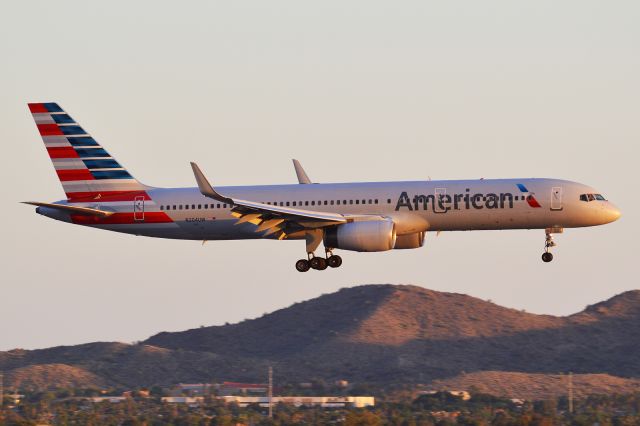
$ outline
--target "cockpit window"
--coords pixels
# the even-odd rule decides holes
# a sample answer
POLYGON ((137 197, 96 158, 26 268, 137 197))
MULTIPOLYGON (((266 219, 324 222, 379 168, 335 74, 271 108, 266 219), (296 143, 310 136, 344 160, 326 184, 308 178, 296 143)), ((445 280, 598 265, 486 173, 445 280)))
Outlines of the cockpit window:
POLYGON ((580 200, 583 201, 588 202, 597 200, 602 201, 606 201, 606 199, 600 194, 581 194, 580 196, 580 200))

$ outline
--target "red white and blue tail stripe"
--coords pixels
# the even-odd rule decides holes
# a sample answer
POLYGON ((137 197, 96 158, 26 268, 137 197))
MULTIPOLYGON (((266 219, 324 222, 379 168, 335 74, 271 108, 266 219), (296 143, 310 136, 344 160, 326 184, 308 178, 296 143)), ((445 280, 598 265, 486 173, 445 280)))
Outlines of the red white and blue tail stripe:
POLYGON ((146 187, 134 178, 86 131, 56 103, 30 103, 28 105, 63 188, 69 202, 85 202, 104 198, 112 201, 121 200, 130 200, 137 196, 146 196, 146 187))

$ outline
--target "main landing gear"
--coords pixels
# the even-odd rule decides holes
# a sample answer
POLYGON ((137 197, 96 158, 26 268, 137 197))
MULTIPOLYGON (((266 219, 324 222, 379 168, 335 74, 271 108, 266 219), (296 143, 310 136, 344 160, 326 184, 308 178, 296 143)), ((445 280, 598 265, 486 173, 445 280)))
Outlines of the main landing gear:
POLYGON ((323 230, 319 229, 308 230, 305 235, 307 258, 298 260, 295 265, 297 271, 302 272, 306 272, 310 269, 320 270, 324 270, 328 267, 337 268, 342 265, 342 258, 337 255, 333 255, 332 248, 325 247, 325 258, 317 257, 313 254, 323 240, 323 230))
POLYGON ((553 261, 553 255, 550 251, 551 248, 557 246, 553 238, 553 233, 562 233, 564 228, 547 228, 545 231, 546 236, 545 241, 545 245, 544 252, 541 257, 543 262, 547 263, 553 261))
POLYGON ((313 253, 308 253, 308 259, 301 259, 297 261, 295 265, 296 269, 300 272, 306 272, 310 269, 320 270, 324 270, 328 267, 337 268, 342 265, 342 259, 340 256, 332 254, 331 250, 326 249, 325 258, 320 257, 316 257, 313 253))

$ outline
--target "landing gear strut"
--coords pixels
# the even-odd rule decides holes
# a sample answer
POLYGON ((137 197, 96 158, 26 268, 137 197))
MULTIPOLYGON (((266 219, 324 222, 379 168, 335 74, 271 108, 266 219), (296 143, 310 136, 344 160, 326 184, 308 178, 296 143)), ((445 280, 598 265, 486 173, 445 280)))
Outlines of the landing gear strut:
POLYGON ((545 244, 544 253, 542 254, 542 258, 543 262, 547 263, 553 261, 553 255, 550 251, 551 248, 557 246, 553 238, 553 233, 562 233, 564 229, 560 228, 547 228, 545 231, 546 236, 545 240, 545 244))

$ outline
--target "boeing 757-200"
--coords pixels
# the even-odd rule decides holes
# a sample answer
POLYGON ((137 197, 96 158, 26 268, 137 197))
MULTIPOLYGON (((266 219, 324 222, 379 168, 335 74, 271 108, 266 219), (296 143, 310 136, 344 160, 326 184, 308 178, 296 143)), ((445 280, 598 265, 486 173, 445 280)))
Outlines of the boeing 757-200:
POLYGON ((423 247, 427 231, 496 230, 511 229, 544 229, 546 236, 542 261, 552 261, 553 234, 568 228, 602 225, 620 218, 620 211, 597 190, 584 184, 564 180, 541 178, 347 183, 316 184, 311 182, 299 162, 293 161, 300 184, 221 187, 214 188, 197 165, 191 162, 197 188, 158 188, 145 185, 137 180, 73 119, 55 103, 31 103, 29 107, 67 198, 53 203, 30 202, 39 214, 66 222, 119 232, 152 237, 195 240, 271 239, 306 241, 306 257, 295 262, 296 269, 301 272, 340 267, 342 258, 332 252, 336 249, 371 252, 423 247), (325 256, 313 255, 322 242, 324 246, 325 256))

